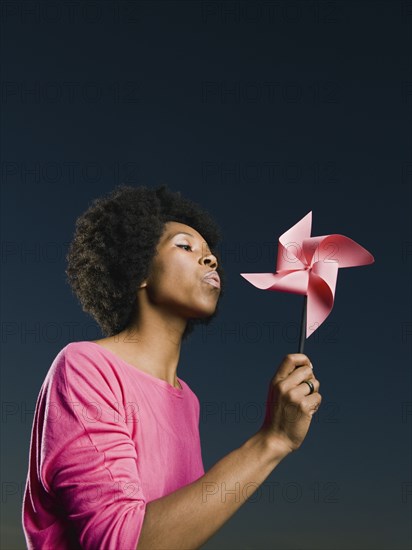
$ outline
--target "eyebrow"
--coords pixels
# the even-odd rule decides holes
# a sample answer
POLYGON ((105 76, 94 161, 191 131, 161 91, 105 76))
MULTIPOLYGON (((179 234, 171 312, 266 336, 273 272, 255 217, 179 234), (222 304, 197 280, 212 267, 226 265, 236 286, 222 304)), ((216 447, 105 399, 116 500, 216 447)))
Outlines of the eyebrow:
POLYGON ((174 237, 180 234, 182 234, 190 236, 194 238, 197 238, 192 234, 187 232, 181 231, 179 232, 177 232, 170 235, 169 236, 166 240, 168 241, 172 239, 174 237))
POLYGON ((170 240, 177 235, 182 234, 188 235, 194 238, 195 238, 194 235, 187 232, 181 231, 182 232, 177 232, 173 234, 169 235, 170 236, 166 239, 169 240, 170 240))

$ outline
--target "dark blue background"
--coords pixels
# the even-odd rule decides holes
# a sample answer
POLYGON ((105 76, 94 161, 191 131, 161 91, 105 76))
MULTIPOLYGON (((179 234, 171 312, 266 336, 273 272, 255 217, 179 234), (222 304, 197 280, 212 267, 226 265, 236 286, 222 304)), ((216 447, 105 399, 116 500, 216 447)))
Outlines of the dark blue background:
POLYGON ((340 233, 355 240, 375 255, 375 264, 339 271, 334 307, 326 322, 306 341, 305 353, 312 359, 324 401, 300 450, 283 461, 251 498, 206 545, 205 549, 402 550, 411 545, 411 278, 411 107, 412 103, 411 36, 412 9, 410 1, 274 1, 32 2, 2 2, 2 350, 2 549, 24 548, 21 520, 21 500, 26 477, 33 410, 41 384, 57 352, 69 342, 102 337, 96 323, 82 311, 65 282, 65 257, 76 219, 94 199, 121 183, 155 186, 163 182, 204 206, 220 224, 224 236, 221 252, 227 276, 226 295, 221 299, 219 315, 207 330, 198 330, 184 343, 178 373, 198 395, 202 405, 201 434, 205 470, 242 443, 260 427, 269 380, 285 354, 296 352, 302 296, 257 290, 238 274, 275 271, 278 237, 312 209, 312 235, 340 233))

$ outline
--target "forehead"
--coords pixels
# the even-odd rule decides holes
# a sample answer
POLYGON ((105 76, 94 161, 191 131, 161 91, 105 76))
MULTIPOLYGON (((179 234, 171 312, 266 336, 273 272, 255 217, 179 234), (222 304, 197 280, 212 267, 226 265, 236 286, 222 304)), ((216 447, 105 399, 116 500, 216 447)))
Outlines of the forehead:
POLYGON ((169 240, 171 238, 176 234, 181 232, 189 234, 201 241, 206 242, 200 233, 199 233, 192 227, 183 223, 174 221, 170 221, 165 223, 165 229, 162 238, 163 241, 169 240))

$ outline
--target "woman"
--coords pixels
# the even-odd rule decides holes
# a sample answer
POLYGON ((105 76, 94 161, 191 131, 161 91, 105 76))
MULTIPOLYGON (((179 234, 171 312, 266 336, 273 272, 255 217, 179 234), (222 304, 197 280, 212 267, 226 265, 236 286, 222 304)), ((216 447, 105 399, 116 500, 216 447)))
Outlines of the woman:
POLYGON ((199 434, 199 401, 191 389, 177 374, 181 343, 198 323, 208 324, 216 314, 223 287, 224 275, 216 250, 220 232, 211 217, 196 204, 163 186, 153 189, 120 185, 108 196, 96 200, 76 222, 76 232, 68 254, 67 279, 83 307, 98 323, 106 337, 100 340, 69 343, 58 353, 47 374, 38 396, 32 430, 29 468, 23 502, 23 527, 29 549, 151 550, 200 547, 223 525, 264 481, 281 460, 300 446, 309 428, 312 416, 320 404, 319 385, 307 356, 302 354, 286 355, 269 385, 265 419, 260 430, 236 449, 220 460, 205 474, 203 467, 199 434))

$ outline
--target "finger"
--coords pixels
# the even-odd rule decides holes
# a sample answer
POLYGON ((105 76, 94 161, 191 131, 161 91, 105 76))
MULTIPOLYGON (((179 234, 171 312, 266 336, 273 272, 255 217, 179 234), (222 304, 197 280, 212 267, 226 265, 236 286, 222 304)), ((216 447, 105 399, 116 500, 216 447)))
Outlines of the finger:
POLYGON ((298 387, 303 386, 306 392, 306 395, 310 395, 317 392, 318 394, 320 386, 320 382, 315 378, 309 379, 311 378, 307 379, 306 379, 300 383, 298 387), (313 391, 308 383, 305 382, 307 381, 312 383, 313 387, 313 391))
POLYGON ((314 389, 312 393, 309 385, 303 381, 298 385, 291 387, 288 391, 289 396, 291 400, 295 402, 299 402, 303 401, 307 397, 319 392, 320 383, 315 379, 311 379, 314 389))
POLYGON ((286 378, 280 381, 279 383, 282 387, 285 392, 296 386, 300 384, 305 380, 310 380, 313 384, 316 379, 311 368, 307 365, 299 367, 294 371, 286 378))
POLYGON ((295 354, 289 354, 285 356, 275 376, 277 380, 281 380, 287 377, 298 367, 309 365, 311 365, 309 358, 304 354, 297 353, 295 354))
POLYGON ((320 406, 322 401, 322 396, 318 393, 314 393, 314 394, 307 396, 302 402, 302 407, 307 413, 312 415, 316 413, 320 406))
POLYGON ((322 399, 322 395, 316 393, 301 399, 295 398, 291 401, 286 404, 283 410, 283 413, 289 422, 296 422, 302 418, 302 414, 304 415, 313 416, 320 406, 322 399))

